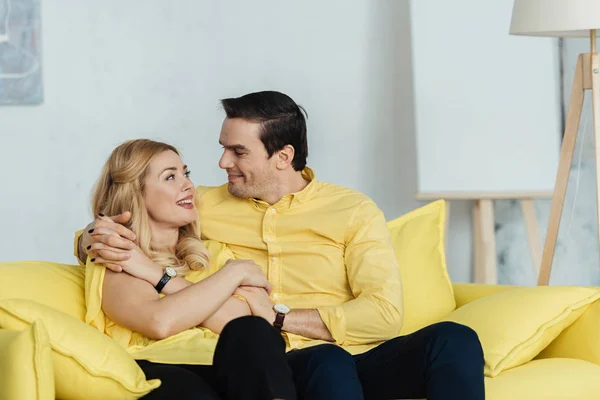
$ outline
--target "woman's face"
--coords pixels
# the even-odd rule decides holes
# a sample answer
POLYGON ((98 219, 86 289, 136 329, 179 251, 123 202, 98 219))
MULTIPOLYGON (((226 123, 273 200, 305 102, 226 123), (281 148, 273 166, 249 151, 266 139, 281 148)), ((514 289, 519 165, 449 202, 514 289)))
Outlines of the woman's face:
POLYGON ((149 164, 145 178, 144 201, 152 223, 155 227, 170 229, 182 227, 196 220, 197 214, 194 203, 194 186, 189 177, 190 172, 179 156, 174 152, 169 150, 156 155, 149 164))

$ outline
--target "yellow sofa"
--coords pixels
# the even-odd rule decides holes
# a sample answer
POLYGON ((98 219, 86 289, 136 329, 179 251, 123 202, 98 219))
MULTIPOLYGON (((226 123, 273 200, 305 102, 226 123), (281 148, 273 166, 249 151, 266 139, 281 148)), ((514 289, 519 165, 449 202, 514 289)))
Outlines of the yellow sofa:
MULTIPOLYGON (((160 383, 153 381, 147 382, 132 358, 111 339, 85 324, 84 279, 83 269, 79 266, 39 262, 21 262, 17 263, 0 263, 0 351, 4 356, 0 365, 0 398, 24 400, 43 399, 113 399, 138 398, 160 383), (33 357, 27 350, 11 356, 10 349, 15 347, 10 340, 4 340, 8 332, 24 332, 28 330, 48 330, 32 338, 31 342, 44 342, 31 345, 43 355, 33 357), (15 366, 20 366, 20 380, 10 380, 15 375, 15 366), (43 348, 49 341, 52 357, 43 348), (31 375, 23 374, 27 370, 32 370, 31 375)), ((503 370, 494 377, 486 377, 486 398, 491 400, 520 399, 600 399, 600 301, 594 301, 585 306, 581 314, 538 354, 521 365, 503 370)), ((480 301, 505 293, 537 288, 520 288, 509 286, 466 284, 452 284, 456 309, 441 319, 448 319, 457 312, 480 301)), ((494 319, 494 309, 486 311, 487 319, 494 319)))
MULTIPOLYGON (((397 256, 403 281, 404 323, 400 334, 407 334, 437 321, 453 321, 472 327, 478 334, 484 350, 487 400, 575 399, 600 399, 600 288, 584 287, 523 287, 450 283, 445 260, 445 202, 435 202, 389 222, 391 237, 397 256)), ((77 400, 137 399, 161 384, 157 381, 148 381, 129 353, 112 339, 85 323, 85 276, 83 267, 46 262, 0 262, 0 400, 77 400)))

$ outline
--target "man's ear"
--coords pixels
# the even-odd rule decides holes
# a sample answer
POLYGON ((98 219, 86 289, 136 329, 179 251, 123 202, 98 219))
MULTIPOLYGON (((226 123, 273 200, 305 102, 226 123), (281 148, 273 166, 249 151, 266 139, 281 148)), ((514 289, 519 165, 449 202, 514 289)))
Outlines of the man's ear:
POLYGON ((276 165, 278 170, 283 170, 289 167, 293 160, 295 154, 295 150, 293 146, 288 144, 282 149, 277 152, 277 161, 276 165))

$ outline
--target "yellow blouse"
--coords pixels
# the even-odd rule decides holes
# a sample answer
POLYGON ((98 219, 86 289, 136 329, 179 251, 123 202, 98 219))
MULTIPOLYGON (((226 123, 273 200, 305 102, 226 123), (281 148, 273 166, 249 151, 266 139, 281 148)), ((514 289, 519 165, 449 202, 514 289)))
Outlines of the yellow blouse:
MULTIPOLYGON (((213 353, 219 336, 205 327, 197 327, 186 330, 163 340, 152 340, 139 333, 119 325, 108 318, 102 310, 102 288, 106 269, 102 266, 90 263, 89 259, 86 265, 85 296, 87 311, 84 321, 114 339, 120 345, 128 351, 134 358, 169 364, 212 364, 213 353)), ((207 277, 222 267, 232 254, 226 246, 220 243, 212 241, 204 241, 205 245, 210 253, 210 264, 208 268, 200 271, 192 271, 185 276, 186 280, 195 283, 207 277)))

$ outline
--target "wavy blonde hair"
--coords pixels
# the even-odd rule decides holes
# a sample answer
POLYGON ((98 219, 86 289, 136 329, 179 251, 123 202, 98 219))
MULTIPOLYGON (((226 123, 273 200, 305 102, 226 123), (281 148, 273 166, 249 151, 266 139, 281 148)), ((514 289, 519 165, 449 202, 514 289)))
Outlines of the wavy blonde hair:
POLYGON ((208 265, 209 255, 201 240, 200 229, 197 220, 179 228, 179 238, 174 250, 160 246, 152 241, 150 218, 146 208, 143 195, 146 175, 149 165, 154 157, 165 151, 172 151, 179 155, 179 151, 171 145, 146 139, 138 139, 125 142, 114 149, 106 163, 95 186, 92 197, 92 209, 95 216, 101 213, 105 215, 117 215, 129 210, 132 215, 127 227, 136 234, 136 243, 146 255, 163 268, 169 266, 175 268, 179 274, 184 275, 191 270, 198 270, 208 265))

